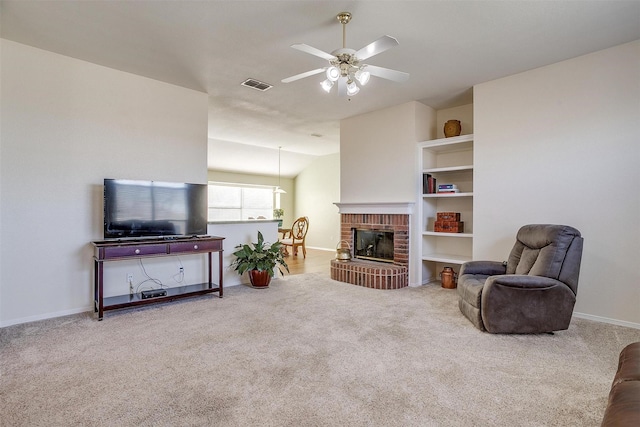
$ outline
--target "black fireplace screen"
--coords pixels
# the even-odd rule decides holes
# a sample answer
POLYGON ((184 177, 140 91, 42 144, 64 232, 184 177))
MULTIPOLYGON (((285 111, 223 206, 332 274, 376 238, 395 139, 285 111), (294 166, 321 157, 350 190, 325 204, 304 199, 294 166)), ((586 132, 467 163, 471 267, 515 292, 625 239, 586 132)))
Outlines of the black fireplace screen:
POLYGON ((355 258, 387 262, 393 262, 394 258, 394 232, 385 230, 376 230, 354 229, 354 254, 355 258))

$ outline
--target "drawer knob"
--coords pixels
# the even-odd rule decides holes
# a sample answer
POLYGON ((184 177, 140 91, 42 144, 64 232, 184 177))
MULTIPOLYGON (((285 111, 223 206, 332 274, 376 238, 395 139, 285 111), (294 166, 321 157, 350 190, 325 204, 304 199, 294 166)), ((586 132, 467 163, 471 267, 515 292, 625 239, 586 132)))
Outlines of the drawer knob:
POLYGON ((138 250, 137 248, 135 251, 135 254, 139 254, 140 252, 139 248, 138 250))
POLYGON ((194 245, 194 249, 197 250, 198 249, 198 245, 194 245))

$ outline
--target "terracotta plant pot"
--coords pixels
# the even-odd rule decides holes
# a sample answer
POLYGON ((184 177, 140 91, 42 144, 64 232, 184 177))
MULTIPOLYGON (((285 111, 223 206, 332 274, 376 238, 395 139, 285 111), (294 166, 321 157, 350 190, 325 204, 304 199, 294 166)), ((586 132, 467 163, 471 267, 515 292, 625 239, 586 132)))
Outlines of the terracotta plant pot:
POLYGON ((250 270, 248 272, 250 281, 252 286, 256 288, 265 288, 269 286, 271 280, 271 276, 269 275, 269 271, 250 270))

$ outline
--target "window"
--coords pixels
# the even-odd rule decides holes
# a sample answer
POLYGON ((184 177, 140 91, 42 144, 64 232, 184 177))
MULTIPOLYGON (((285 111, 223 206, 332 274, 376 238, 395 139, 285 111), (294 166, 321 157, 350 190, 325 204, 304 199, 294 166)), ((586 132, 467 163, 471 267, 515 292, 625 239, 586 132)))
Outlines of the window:
POLYGON ((208 221, 236 220, 243 220, 254 218, 263 217, 269 219, 273 219, 273 187, 243 184, 231 184, 214 182, 209 184, 208 188, 209 192, 208 197, 208 221))

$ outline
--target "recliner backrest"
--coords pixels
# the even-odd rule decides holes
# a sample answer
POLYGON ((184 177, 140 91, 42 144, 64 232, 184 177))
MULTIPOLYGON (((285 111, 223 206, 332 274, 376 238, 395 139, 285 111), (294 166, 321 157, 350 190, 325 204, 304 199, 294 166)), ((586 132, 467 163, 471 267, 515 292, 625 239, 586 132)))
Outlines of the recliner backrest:
POLYGON ((569 285, 576 294, 582 248, 582 237, 578 230, 570 226, 545 224, 531 224, 521 227, 517 234, 517 239, 507 261, 507 274, 518 274, 542 276, 560 280, 569 285))

